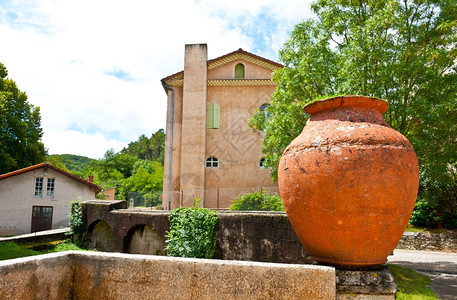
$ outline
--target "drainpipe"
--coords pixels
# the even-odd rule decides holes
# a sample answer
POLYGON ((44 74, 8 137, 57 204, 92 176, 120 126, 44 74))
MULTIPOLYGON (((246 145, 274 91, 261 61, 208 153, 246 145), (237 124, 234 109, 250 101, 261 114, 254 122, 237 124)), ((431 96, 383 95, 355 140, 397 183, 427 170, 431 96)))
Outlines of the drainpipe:
POLYGON ((169 163, 169 180, 168 201, 168 209, 171 210, 171 196, 172 176, 172 161, 173 141, 173 135, 174 115, 174 105, 175 91, 173 87, 166 85, 162 80, 161 82, 163 87, 166 89, 172 90, 172 94, 171 113, 171 119, 170 138, 170 142, 169 163))

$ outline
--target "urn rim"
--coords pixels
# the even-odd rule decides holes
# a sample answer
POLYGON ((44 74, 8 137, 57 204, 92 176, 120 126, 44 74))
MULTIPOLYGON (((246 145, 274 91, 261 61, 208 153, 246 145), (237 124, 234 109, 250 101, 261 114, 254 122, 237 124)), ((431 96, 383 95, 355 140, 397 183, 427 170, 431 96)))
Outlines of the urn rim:
POLYGON ((377 111, 382 114, 386 112, 388 108, 388 103, 384 100, 374 97, 365 96, 359 95, 344 95, 342 96, 336 96, 323 99, 319 100, 308 104, 303 108, 305 112, 311 115, 324 111, 340 108, 349 107, 356 107, 368 109, 373 109, 377 111))

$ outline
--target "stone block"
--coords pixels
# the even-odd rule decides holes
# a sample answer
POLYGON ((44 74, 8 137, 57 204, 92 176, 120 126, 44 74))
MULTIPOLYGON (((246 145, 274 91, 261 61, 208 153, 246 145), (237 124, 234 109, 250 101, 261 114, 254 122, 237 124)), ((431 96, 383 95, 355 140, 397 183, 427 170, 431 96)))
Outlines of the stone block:
POLYGON ((365 270, 361 271, 353 270, 336 270, 336 286, 338 297, 337 299, 395 299, 395 295, 397 291, 397 286, 392 275, 386 266, 384 266, 380 269, 376 270, 365 270))

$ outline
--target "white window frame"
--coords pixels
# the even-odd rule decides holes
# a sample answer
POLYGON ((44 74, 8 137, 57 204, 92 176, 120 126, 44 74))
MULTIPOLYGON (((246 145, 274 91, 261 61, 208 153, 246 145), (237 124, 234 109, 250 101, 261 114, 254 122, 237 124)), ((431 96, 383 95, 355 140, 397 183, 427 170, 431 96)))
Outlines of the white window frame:
POLYGON ((47 178, 46 193, 46 197, 49 198, 54 198, 55 184, 55 178, 47 178))
POLYGON ((205 162, 205 167, 208 168, 218 168, 219 166, 219 162, 217 158, 212 156, 210 157, 208 157, 205 162))
POLYGON ((41 198, 42 198, 43 194, 43 188, 44 178, 42 177, 37 177, 35 178, 34 189, 34 197, 41 198))

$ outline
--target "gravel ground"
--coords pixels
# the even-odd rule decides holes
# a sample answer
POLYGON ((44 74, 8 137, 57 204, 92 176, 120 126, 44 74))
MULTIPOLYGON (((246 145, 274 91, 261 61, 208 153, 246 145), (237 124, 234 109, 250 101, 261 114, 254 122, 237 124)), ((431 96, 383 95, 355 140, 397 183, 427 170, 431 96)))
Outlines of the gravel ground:
POLYGON ((413 269, 421 272, 429 276, 432 281, 431 287, 438 296, 440 300, 457 299, 457 253, 449 252, 413 251, 415 250, 402 250, 396 249, 393 255, 388 257, 388 263, 394 264, 413 269))

